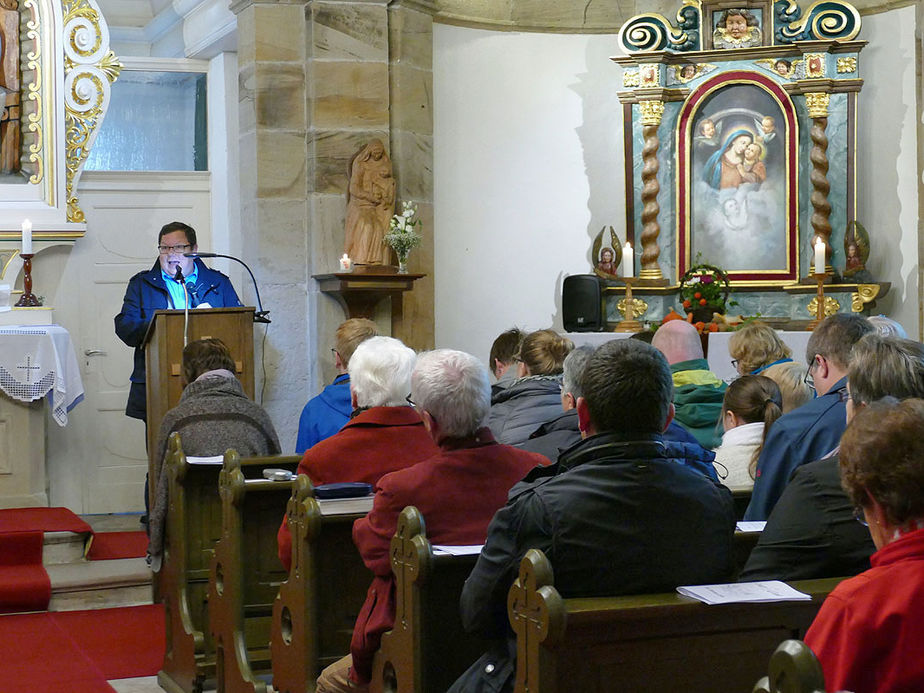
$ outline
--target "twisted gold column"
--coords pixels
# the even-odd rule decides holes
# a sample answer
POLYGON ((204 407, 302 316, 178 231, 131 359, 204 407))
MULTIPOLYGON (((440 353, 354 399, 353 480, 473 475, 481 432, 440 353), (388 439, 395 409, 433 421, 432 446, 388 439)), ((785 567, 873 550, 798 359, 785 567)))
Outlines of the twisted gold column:
POLYGON ((643 186, 641 192, 642 210, 641 215, 642 229, 640 240, 642 246, 640 280, 662 280, 662 275, 658 260, 660 253, 658 241, 660 234, 660 227, 657 219, 660 209, 658 198, 660 187, 657 178, 659 167, 657 156, 659 147, 658 129, 665 105, 660 101, 642 101, 640 105, 644 142, 642 152, 643 167, 641 177, 643 186))
POLYGON ((830 184, 827 178, 829 165, 826 153, 828 142, 826 135, 829 93, 806 93, 809 114, 813 120, 810 135, 813 144, 810 154, 812 166, 810 177, 812 191, 810 199, 813 209, 811 220, 813 231, 813 244, 815 237, 821 237, 826 247, 826 272, 833 272, 830 262, 832 249, 830 241, 831 229, 830 221, 831 205, 828 199, 830 184))

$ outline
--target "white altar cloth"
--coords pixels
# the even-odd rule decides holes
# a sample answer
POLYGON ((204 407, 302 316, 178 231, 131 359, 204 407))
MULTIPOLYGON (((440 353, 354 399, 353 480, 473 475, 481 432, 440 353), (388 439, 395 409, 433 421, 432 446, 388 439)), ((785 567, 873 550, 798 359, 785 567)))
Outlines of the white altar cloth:
POLYGON ((67 425, 67 413, 83 399, 84 393, 77 360, 69 334, 63 327, 55 325, 0 326, 0 389, 11 398, 24 402, 30 402, 47 396, 54 420, 61 426, 67 425))

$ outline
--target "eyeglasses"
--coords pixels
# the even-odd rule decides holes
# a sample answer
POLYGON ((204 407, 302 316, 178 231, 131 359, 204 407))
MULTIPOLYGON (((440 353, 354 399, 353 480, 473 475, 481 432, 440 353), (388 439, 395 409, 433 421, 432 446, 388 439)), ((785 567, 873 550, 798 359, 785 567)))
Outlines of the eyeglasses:
POLYGON ((192 246, 189 244, 182 244, 180 245, 175 245, 171 246, 163 245, 158 245, 158 249, 160 254, 182 254, 188 251, 192 246))
POLYGON ((805 375, 803 379, 804 384, 813 389, 815 389, 814 381, 813 377, 812 372, 816 365, 817 361, 817 353, 812 359, 812 361, 809 365, 805 375))
POLYGON ((415 402, 411 399, 411 394, 406 395, 406 401, 411 407, 415 407, 417 406, 415 402))
POLYGON ((863 508, 859 506, 855 506, 853 510, 853 514, 855 519, 861 524, 866 527, 870 526, 869 525, 865 517, 865 514, 863 508))
POLYGON ((739 362, 739 360, 737 359, 732 359, 731 361, 731 365, 737 370, 739 362))

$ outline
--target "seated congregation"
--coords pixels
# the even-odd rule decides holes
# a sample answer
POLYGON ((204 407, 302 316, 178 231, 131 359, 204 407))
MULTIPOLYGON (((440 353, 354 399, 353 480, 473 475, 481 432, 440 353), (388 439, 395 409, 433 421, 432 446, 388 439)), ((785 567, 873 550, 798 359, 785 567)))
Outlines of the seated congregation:
MULTIPOLYGON (((425 668, 428 655, 446 659, 452 692, 540 690, 534 676, 552 671, 535 658, 575 652, 618 639, 648 638, 647 653, 668 647, 697 659, 680 644, 724 628, 761 630, 756 669, 745 654, 722 681, 757 680, 781 635, 802 638, 818 658, 828 691, 924 691, 924 665, 917 653, 924 609, 924 346, 887 333, 862 315, 834 314, 813 330, 802 366, 772 328, 755 322, 736 332, 728 347, 740 376, 728 385, 710 372, 698 333, 685 321, 669 321, 654 334, 578 347, 555 331, 506 331, 490 349, 490 373, 475 356, 446 348, 417 354, 396 339, 377 335, 370 321, 348 319, 336 332, 337 378, 302 412, 298 434, 300 483, 292 483, 288 512, 278 512, 278 557, 293 583, 316 591, 321 568, 318 509, 313 496, 318 486, 361 481, 375 489, 370 506, 344 519, 342 539, 322 546, 367 569, 365 597, 342 580, 339 610, 355 620, 347 652, 314 647, 302 676, 317 677, 316 691, 388 690, 402 662, 425 668), (801 606, 739 605, 735 612, 693 603, 675 593, 677 586, 738 581, 794 580, 813 600, 801 606), (427 628, 422 613, 426 585, 459 614, 427 628), (421 637, 449 642, 472 660, 459 663, 396 635, 409 630, 421 637), (767 524, 745 551, 735 523, 742 517, 767 524), (480 547, 477 556, 438 557, 440 545, 480 547), (544 623, 530 615, 541 601, 555 617, 544 623)), ((235 437, 217 428, 221 451, 193 432, 208 404, 193 405, 199 390, 226 373, 220 360, 190 371, 182 403, 162 425, 161 440, 178 431, 186 455, 217 455, 238 444, 241 457, 280 453, 278 440, 256 403, 226 409, 235 437)), ((159 485, 153 519, 166 513, 167 491, 159 485)), ((286 608, 287 618, 273 632, 302 633, 286 608)), ((152 525, 152 555, 157 559, 164 546, 152 525)), ((666 657, 660 680, 673 670, 666 657)), ((564 690, 550 681, 541 690, 564 690)))

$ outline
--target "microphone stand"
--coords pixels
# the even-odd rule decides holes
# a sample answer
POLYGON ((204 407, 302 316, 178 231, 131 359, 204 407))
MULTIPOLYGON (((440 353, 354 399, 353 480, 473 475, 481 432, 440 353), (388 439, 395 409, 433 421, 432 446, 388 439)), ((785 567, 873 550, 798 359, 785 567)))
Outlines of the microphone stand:
POLYGON ((254 286, 256 297, 258 310, 254 315, 253 322, 270 324, 271 320, 268 318, 269 310, 263 310, 257 283, 252 272, 247 264, 242 260, 236 257, 219 253, 205 252, 188 252, 183 255, 189 258, 224 258, 233 260, 243 266, 248 272, 254 286))
POLYGON ((188 330, 189 308, 189 293, 185 278, 180 267, 177 267, 177 269, 174 280, 180 283, 184 288, 185 301, 184 312, 184 350, 188 343, 188 330))

